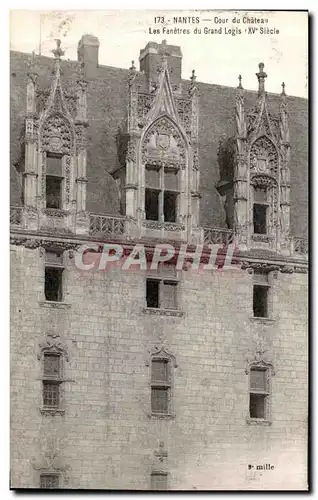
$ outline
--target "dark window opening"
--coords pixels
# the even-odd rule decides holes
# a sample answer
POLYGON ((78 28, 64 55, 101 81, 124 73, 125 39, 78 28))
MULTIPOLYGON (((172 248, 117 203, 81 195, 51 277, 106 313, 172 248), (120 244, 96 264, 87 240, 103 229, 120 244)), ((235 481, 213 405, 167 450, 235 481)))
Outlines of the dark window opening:
POLYGON ((46 407, 52 407, 56 408, 59 407, 59 383, 57 383, 49 381, 43 381, 43 405, 46 407))
POLYGON ((151 404, 152 412, 157 413, 167 413, 168 411, 168 394, 169 388, 167 387, 152 387, 151 390, 151 404))
POLYGON ((59 209, 61 209, 61 192, 62 178, 53 176, 48 176, 47 174, 46 179, 46 208, 59 209))
POLYGON ((63 269, 49 267, 45 267, 45 296, 46 300, 51 301, 62 301, 62 277, 63 269))
POLYGON ((265 407, 266 395, 256 394, 250 394, 250 404, 249 406, 250 418, 265 418, 265 407))
POLYGON ((146 284, 146 295, 147 307, 158 308, 159 308, 159 284, 160 284, 159 280, 147 279, 146 284))
POLYGON ((55 474, 42 474, 40 477, 40 488, 47 489, 54 489, 59 487, 59 476, 55 474))
POLYGON ((153 220, 158 221, 159 219, 159 191, 151 189, 146 189, 145 196, 145 205, 146 219, 149 220, 153 220))
POLYGON ((266 205, 258 204, 254 204, 253 209, 253 218, 254 230, 254 234, 266 234, 267 232, 266 213, 267 207, 266 205))
POLYGON ((151 490, 158 491, 162 491, 167 490, 167 474, 165 473, 152 473, 151 476, 151 490))
POLYGON ((259 285, 254 285, 253 288, 253 311, 254 317, 267 317, 268 313, 268 287, 259 285))
POLYGON ((176 222, 176 215, 177 193, 166 191, 164 193, 164 221, 167 222, 176 222))

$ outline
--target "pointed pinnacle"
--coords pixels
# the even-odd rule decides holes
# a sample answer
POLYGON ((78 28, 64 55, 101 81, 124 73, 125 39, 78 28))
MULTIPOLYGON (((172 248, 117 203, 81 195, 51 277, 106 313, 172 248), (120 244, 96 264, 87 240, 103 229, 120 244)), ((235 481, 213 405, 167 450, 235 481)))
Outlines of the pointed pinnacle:
POLYGON ((283 81, 281 85, 282 86, 282 90, 281 95, 284 96, 286 95, 285 90, 285 84, 283 81))
POLYGON ((265 78, 267 78, 267 74, 263 71, 264 69, 264 63, 259 63, 259 71, 260 72, 256 73, 257 79, 258 77, 259 89, 258 87, 259 94, 263 93, 265 90, 265 78))
POLYGON ((64 55, 65 51, 64 52, 61 48, 61 41, 60 39, 56 39, 56 47, 52 52, 55 58, 55 59, 60 60, 63 55, 64 55))
POLYGON ((239 89, 243 89, 242 84, 242 76, 240 75, 238 76, 239 84, 237 88, 239 89))
POLYGON ((192 74, 190 78, 191 82, 193 83, 195 82, 197 77, 196 78, 195 71, 193 68, 192 73, 192 74))

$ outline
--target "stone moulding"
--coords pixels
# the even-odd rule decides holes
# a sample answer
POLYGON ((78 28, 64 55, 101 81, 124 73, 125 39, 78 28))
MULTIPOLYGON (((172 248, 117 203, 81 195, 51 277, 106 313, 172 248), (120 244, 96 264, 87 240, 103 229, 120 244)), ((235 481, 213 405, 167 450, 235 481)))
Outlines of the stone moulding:
POLYGON ((40 412, 42 415, 51 416, 61 415, 61 416, 65 415, 65 409, 58 408, 42 407, 40 408, 40 412))
POLYGON ((271 426, 272 424, 273 423, 269 420, 263 419, 257 419, 248 417, 246 418, 246 422, 248 425, 261 426, 271 426))
POLYGON ((158 419, 165 420, 174 419, 176 418, 176 414, 174 413, 166 413, 168 414, 160 413, 148 413, 148 415, 147 415, 149 419, 158 419))
POLYGON ((144 313, 150 315, 169 316, 182 317, 184 313, 181 311, 176 310, 172 310, 156 308, 143 308, 142 311, 144 313))
POLYGON ((62 302, 57 302, 43 301, 39 301, 40 308, 41 307, 57 309, 66 309, 71 308, 71 304, 62 302))
POLYGON ((67 346, 58 340, 46 340, 46 341, 40 344, 39 345, 39 349, 40 351, 38 355, 38 360, 42 359, 44 353, 52 353, 62 355, 65 360, 69 362, 69 355, 67 346))
POLYGON ((177 368, 177 364, 176 357, 171 353, 163 346, 159 347, 158 346, 154 346, 154 347, 148 350, 148 357, 146 361, 146 366, 150 366, 151 361, 154 359, 158 359, 167 360, 171 362, 174 368, 177 368))

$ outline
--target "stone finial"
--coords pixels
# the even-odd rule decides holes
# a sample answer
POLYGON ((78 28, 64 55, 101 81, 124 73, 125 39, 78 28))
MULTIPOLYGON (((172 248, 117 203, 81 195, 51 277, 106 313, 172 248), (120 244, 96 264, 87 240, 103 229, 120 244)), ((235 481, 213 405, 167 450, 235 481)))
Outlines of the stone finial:
POLYGON ((166 57, 171 55, 171 53, 167 48, 167 41, 165 40, 163 40, 159 48, 159 53, 161 54, 162 58, 166 58, 166 57))
POLYGON ((131 71, 135 71, 136 69, 134 62, 135 63, 134 59, 133 61, 132 59, 131 64, 132 64, 130 68, 128 69, 131 71))
POLYGON ((282 96, 286 96, 285 89, 285 84, 283 81, 281 85, 282 87, 281 97, 282 96))
POLYGON ((195 74, 195 70, 193 68, 192 73, 192 74, 190 78, 190 79, 193 85, 196 81, 196 77, 197 78, 195 74))
POLYGON ((61 41, 60 39, 56 39, 56 47, 52 52, 55 58, 55 59, 60 60, 63 55, 64 55, 65 51, 64 52, 61 48, 61 41))
POLYGON ((267 78, 267 74, 263 71, 264 69, 264 63, 259 63, 259 72, 255 74, 257 75, 259 85, 258 90, 259 94, 260 94, 264 93, 265 89, 265 79, 267 78))
POLYGON ((239 84, 237 88, 239 89, 243 89, 242 84, 242 76, 240 75, 238 76, 239 84))
POLYGON ((38 74, 36 68, 36 64, 35 53, 33 50, 32 54, 28 67, 28 71, 27 75, 35 84, 38 74))

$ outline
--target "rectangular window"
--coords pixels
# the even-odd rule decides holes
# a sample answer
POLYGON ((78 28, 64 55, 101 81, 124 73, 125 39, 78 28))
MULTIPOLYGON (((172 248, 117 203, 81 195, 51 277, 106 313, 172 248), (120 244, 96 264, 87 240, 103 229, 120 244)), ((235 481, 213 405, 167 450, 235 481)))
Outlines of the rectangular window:
POLYGON ((158 491, 163 491, 167 490, 167 473, 159 472, 153 472, 151 475, 151 490, 158 491))
POLYGON ((152 412, 157 413, 168 413, 168 388, 166 387, 152 387, 151 398, 151 400, 152 412))
POLYGON ((46 407, 50 407, 55 408, 59 407, 59 391, 60 385, 59 383, 45 380, 43 382, 43 405, 46 407))
POLYGON ((146 280, 146 297, 147 307, 155 308, 170 309, 177 310, 177 287, 178 283, 175 281, 159 279, 150 279, 152 278, 146 280))
POLYGON ((61 194, 62 181, 63 179, 61 177, 46 175, 46 208, 57 209, 62 209, 62 192, 61 194))
POLYGON ((150 189, 147 188, 145 192, 145 206, 146 218, 147 220, 151 220, 158 221, 159 219, 159 192, 158 190, 150 189))
POLYGON ((55 354, 48 353, 44 353, 44 376, 45 378, 58 379, 60 376, 60 356, 55 354))
POLYGON ((63 297, 63 291, 62 287, 63 283, 63 273, 64 269, 63 262, 63 253, 59 251, 47 250, 45 253, 45 299, 48 301, 53 301, 55 302, 62 301, 63 297))
POLYGON ((160 189, 160 172, 161 171, 156 168, 152 168, 148 166, 147 165, 145 173, 146 177, 146 186, 150 188, 159 189, 160 189))
POLYGON ((254 317, 268 317, 268 287, 260 285, 254 285, 253 290, 253 309, 254 317))
POLYGON ((267 412, 268 414, 267 408, 269 392, 268 389, 268 370, 256 368, 252 368, 250 371, 250 393, 249 410, 250 418, 261 419, 265 419, 268 417, 267 412))
POLYGON ((250 417, 253 418, 257 418, 264 419, 265 417, 265 400, 266 396, 258 394, 250 394, 250 417))
POLYGON ((160 304, 163 309, 171 309, 176 310, 177 308, 177 282, 164 280, 161 284, 161 304, 160 304))
POLYGON ((169 400, 171 388, 170 373, 169 374, 170 366, 168 360, 154 359, 151 365, 151 405, 152 413, 163 413, 161 414, 169 413, 169 400))
POLYGON ((59 475, 55 474, 41 474, 40 479, 40 488, 47 489, 52 489, 59 488, 59 475))
POLYGON ((45 297, 47 301, 62 301, 62 276, 63 270, 58 268, 46 267, 45 270, 45 297))
POLYGON ((163 222, 176 222, 178 213, 179 180, 179 172, 175 170, 154 165, 147 165, 145 171, 146 190, 145 191, 145 211, 147 220, 153 220, 163 222))
POLYGON ((167 222, 176 222, 177 206, 177 193, 175 192, 165 191, 164 194, 164 221, 167 222))
POLYGON ((146 295, 147 307, 158 308, 159 308, 159 290, 160 280, 148 279, 146 281, 146 295))
POLYGON ((253 209, 253 218, 254 230, 254 234, 266 234, 267 232, 267 224, 266 217, 267 205, 258 204, 254 204, 253 209))

